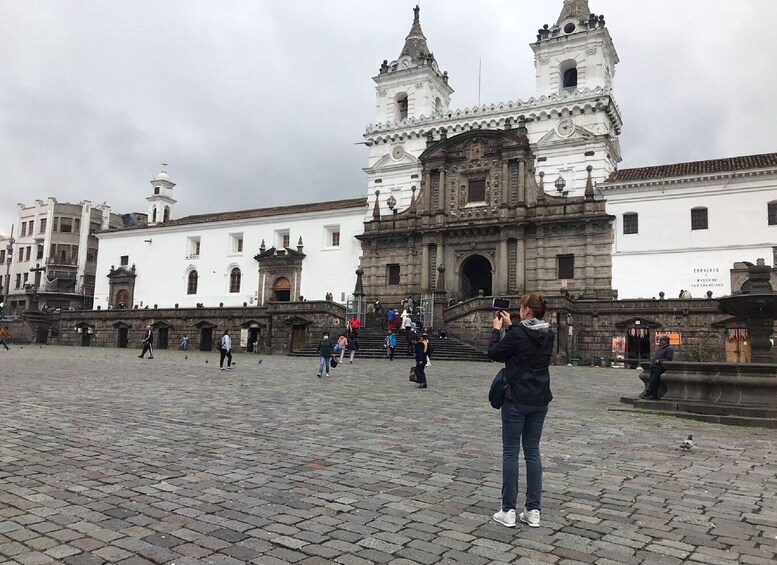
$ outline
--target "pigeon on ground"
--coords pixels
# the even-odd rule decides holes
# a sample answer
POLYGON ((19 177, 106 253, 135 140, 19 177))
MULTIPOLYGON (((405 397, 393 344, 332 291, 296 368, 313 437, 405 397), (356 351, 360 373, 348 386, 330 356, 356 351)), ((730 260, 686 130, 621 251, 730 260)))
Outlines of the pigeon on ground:
POLYGON ((207 360, 206 358, 205 363, 208 364, 208 359, 207 360))
POLYGON ((258 364, 261 364, 262 362, 262 360, 260 360, 259 359, 258 364))
POLYGON ((693 435, 689 434, 687 439, 683 441, 680 445, 680 449, 684 451, 690 451, 693 447, 694 444, 693 439, 693 435))
POLYGON ((188 355, 185 355, 185 360, 188 360, 188 355))

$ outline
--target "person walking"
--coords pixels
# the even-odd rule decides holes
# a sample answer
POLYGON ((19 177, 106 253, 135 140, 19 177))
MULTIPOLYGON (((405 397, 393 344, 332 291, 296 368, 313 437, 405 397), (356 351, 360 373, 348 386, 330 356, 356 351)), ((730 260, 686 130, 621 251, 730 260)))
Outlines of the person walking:
POLYGON ((340 356, 339 362, 342 364, 345 353, 347 347, 349 342, 348 338, 343 334, 338 338, 337 342, 337 346, 340 356))
POLYGON ((549 365, 553 351, 554 333, 547 322, 543 320, 547 306, 543 296, 533 293, 524 296, 520 303, 520 323, 513 325, 509 312, 501 311, 495 316, 489 344, 488 355, 493 361, 504 362, 508 385, 501 410, 503 455, 502 460, 502 497, 501 510, 492 516, 495 521, 507 527, 515 527, 518 490, 520 449, 523 445, 526 468, 526 499, 523 511, 518 515, 518 519, 532 527, 539 527, 540 519, 542 488, 542 465, 540 451, 540 443, 544 421, 548 411, 548 405, 553 398, 550 387, 549 365), (500 333, 505 328, 504 338, 500 333))
POLYGON ((395 352, 397 343, 396 338, 393 332, 394 331, 390 331, 386 339, 389 361, 394 361, 395 352))
POLYGON ((359 341, 358 336, 353 336, 348 342, 347 346, 350 352, 349 364, 353 364, 354 357, 356 352, 359 348, 359 341))
POLYGON ((317 352, 319 356, 319 369, 317 375, 319 379, 326 370, 326 376, 329 377, 329 364, 333 349, 332 343, 331 343, 328 332, 324 332, 321 340, 318 345, 317 352))
POLYGON ((146 332, 142 341, 142 352, 138 357, 143 359, 147 351, 149 354, 149 359, 154 359, 153 342, 153 331, 151 325, 146 325, 146 332))
POLYGON ((5 327, 0 328, 0 343, 4 348, 6 350, 10 350, 7 344, 7 341, 10 337, 7 326, 5 327))
POLYGON ((419 389, 427 389, 427 381, 425 373, 425 368, 427 363, 425 347, 423 342, 417 335, 413 335, 411 339, 413 344, 415 361, 416 361, 415 370, 416 381, 419 389))
POLYGON ((650 367, 649 380, 646 388, 644 392, 640 394, 640 398, 648 400, 659 400, 658 392, 661 382, 660 378, 666 369, 663 363, 666 361, 673 361, 674 350, 669 346, 670 340, 668 336, 664 335, 659 338, 658 342, 660 347, 655 351, 651 359, 650 367))
POLYGON ((387 331, 391 332, 394 330, 395 322, 397 314, 396 310, 392 308, 389 308, 386 315, 387 331))
POLYGON ((227 359, 227 365, 226 370, 233 370, 231 348, 232 350, 232 341, 228 329, 225 329, 220 341, 220 370, 224 370, 224 360, 227 359))

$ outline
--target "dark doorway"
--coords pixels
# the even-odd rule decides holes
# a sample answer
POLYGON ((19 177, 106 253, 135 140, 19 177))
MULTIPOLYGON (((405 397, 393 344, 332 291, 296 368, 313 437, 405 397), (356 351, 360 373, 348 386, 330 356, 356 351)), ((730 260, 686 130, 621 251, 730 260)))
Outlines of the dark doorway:
POLYGON ((306 328, 304 325, 292 325, 292 334, 291 351, 294 352, 302 351, 305 347, 307 343, 307 339, 306 328))
POLYGON ((129 328, 118 328, 118 332, 117 347, 120 348, 127 348, 129 340, 129 328))
POLYGON ((248 344, 247 351, 249 352, 258 353, 260 344, 261 332, 261 328, 249 328, 248 337, 248 344))
POLYGON ((649 360, 651 355, 649 330, 645 328, 630 328, 627 337, 627 358, 630 362, 630 365, 636 368, 639 362, 645 361, 649 360))
POLYGON ((203 327, 200 331, 200 351, 212 351, 213 345, 213 328, 207 327, 203 327))
POLYGON ((82 328, 81 339, 80 345, 83 347, 89 347, 90 345, 91 339, 91 335, 88 331, 88 328, 82 328))
POLYGON ((157 348, 160 349, 168 349, 169 332, 169 328, 162 327, 158 329, 158 333, 157 348))
POLYGON ((484 296, 491 296, 492 292, 492 279, 491 264, 486 258, 481 255, 473 255, 462 264, 461 271, 461 295, 462 299, 468 299, 478 296, 478 292, 482 290, 484 296))

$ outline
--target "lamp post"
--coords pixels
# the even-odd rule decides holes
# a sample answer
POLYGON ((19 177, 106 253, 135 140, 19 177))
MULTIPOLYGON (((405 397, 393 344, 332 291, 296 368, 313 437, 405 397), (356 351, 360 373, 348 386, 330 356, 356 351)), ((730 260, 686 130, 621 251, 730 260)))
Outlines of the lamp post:
POLYGON ((397 200, 392 193, 387 200, 387 204, 393 215, 392 220, 392 229, 396 228, 395 227, 395 217, 398 211, 396 208, 397 200))
POLYGON ((554 184, 558 193, 563 199, 563 213, 566 214, 566 198, 570 191, 565 190, 567 184, 565 179, 560 173, 554 184))
POLYGON ((15 240, 13 236, 14 226, 12 225, 10 238, 6 246, 6 265, 5 284, 3 288, 4 295, 3 296, 3 316, 5 316, 8 310, 8 294, 10 283, 10 268, 13 255, 13 247, 15 240))

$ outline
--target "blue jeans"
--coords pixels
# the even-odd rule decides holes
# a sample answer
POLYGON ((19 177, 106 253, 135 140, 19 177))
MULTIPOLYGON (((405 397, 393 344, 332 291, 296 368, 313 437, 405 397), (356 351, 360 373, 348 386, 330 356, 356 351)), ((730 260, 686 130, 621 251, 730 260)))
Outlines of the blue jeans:
POLYGON ((544 422, 548 410, 547 406, 535 406, 520 404, 506 399, 501 409, 502 423, 503 463, 502 508, 505 511, 516 509, 519 475, 519 458, 521 445, 523 446, 526 469, 527 490, 525 508, 529 510, 540 510, 542 490, 542 465, 539 446, 544 422))
POLYGON ((320 356, 320 360, 318 372, 319 374, 323 374, 324 372, 328 375, 330 368, 329 366, 330 358, 329 356, 320 356), (323 370, 326 369, 325 371, 323 370))

